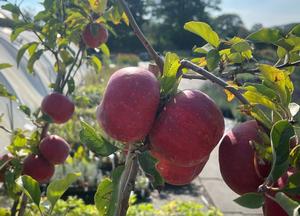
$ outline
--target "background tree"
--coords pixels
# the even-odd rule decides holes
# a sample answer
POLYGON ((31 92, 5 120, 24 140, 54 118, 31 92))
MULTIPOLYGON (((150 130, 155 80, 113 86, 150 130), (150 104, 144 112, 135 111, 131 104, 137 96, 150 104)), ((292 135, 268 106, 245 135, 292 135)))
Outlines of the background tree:
POLYGON ((155 35, 160 38, 157 45, 161 50, 164 46, 160 42, 166 41, 170 41, 174 45, 173 48, 176 49, 188 49, 196 44, 203 43, 200 39, 195 36, 191 37, 187 32, 183 31, 183 27, 185 23, 191 20, 200 20, 204 22, 210 22, 210 17, 208 9, 213 10, 219 10, 219 4, 222 2, 219 0, 211 0, 213 1, 205 0, 191 0, 187 1, 183 0, 172 1, 168 0, 157 0, 156 15, 156 21, 160 24, 158 29, 155 33, 157 34, 159 31, 159 35, 155 35), (190 40, 185 40, 188 36, 190 40))
POLYGON ((222 37, 227 38, 231 38, 235 36, 245 37, 248 33, 248 31, 244 25, 244 24, 242 20, 239 15, 235 14, 225 14, 218 16, 212 23, 212 24, 214 27, 214 28, 222 37))
MULTIPOLYGON (((108 41, 109 48, 110 46, 112 50, 113 50, 117 52, 119 51, 126 52, 139 52, 143 50, 143 47, 135 36, 133 32, 132 31, 128 31, 128 27, 125 23, 120 23, 118 27, 114 29, 115 33, 116 34, 112 37, 115 38, 108 41), (130 46, 127 45, 130 44, 130 46)), ((149 4, 151 0, 129 0, 128 3, 129 7, 133 14, 136 18, 136 23, 137 21, 138 25, 145 28, 148 22, 147 17, 149 13, 149 4)))

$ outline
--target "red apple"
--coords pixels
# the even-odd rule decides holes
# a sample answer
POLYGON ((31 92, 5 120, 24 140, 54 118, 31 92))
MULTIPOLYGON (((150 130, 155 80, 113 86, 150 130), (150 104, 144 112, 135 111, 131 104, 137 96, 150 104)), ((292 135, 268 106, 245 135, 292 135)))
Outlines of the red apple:
POLYGON ((67 158, 69 154, 70 150, 69 144, 62 138, 56 135, 51 135, 46 137, 40 142, 39 148, 41 155, 51 163, 55 165, 64 163, 67 158))
POLYGON ((62 94, 55 92, 54 93, 47 95, 43 100, 41 105, 41 109, 43 113, 47 115, 52 119, 54 123, 61 124, 67 122, 72 116, 74 112, 75 108, 74 103, 66 96, 62 94))
POLYGON ((180 186, 181 185, 185 185, 191 183, 200 173, 203 169, 205 165, 208 160, 208 158, 201 163, 197 165, 190 167, 183 167, 177 166, 167 161, 159 161, 156 165, 156 169, 167 183, 172 185, 176 185, 180 186))
POLYGON ((160 97, 160 92, 159 83, 152 73, 145 69, 134 67, 128 67, 116 71, 111 77, 108 83, 103 99, 97 109, 97 119, 99 124, 106 133, 112 138, 121 142, 132 143, 143 140, 151 128, 155 118, 159 103, 160 97))
POLYGON ((40 183, 45 183, 49 181, 53 175, 55 170, 54 166, 41 156, 39 155, 30 155, 24 160, 23 169, 23 174, 26 175, 30 176, 34 179, 40 183))
POLYGON ((195 90, 183 90, 167 103, 154 125, 150 133, 151 154, 159 160, 166 160, 178 166, 182 166, 189 167, 194 166, 202 162, 210 153, 218 143, 222 136, 224 131, 224 120, 221 112, 212 99, 202 92, 195 90))
POLYGON ((82 36, 83 40, 88 47, 92 48, 96 48, 100 46, 102 44, 107 42, 108 38, 108 32, 106 28, 102 25, 98 23, 91 23, 86 26, 82 34, 82 36))
POLYGON ((219 150, 219 160, 220 170, 223 178, 226 184, 235 192, 241 195, 242 194, 250 192, 256 192, 259 185, 263 184, 264 178, 268 174, 270 169, 270 165, 262 164, 257 163, 257 159, 253 148, 249 143, 251 140, 259 142, 258 126, 256 121, 248 121, 238 125, 228 132, 221 142, 219 150))

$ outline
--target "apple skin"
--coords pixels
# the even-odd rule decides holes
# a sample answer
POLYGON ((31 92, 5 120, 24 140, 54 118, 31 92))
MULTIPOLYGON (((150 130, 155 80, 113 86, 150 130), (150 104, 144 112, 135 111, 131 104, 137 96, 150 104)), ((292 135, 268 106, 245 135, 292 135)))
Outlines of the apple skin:
POLYGON ((154 121, 158 107, 160 98, 160 90, 159 83, 155 76, 152 73, 145 69, 136 67, 126 67, 115 72, 111 77, 108 83, 102 100, 97 109, 97 119, 100 126, 110 137, 121 142, 128 143, 132 143, 143 140, 150 130, 154 121))
POLYGON ((256 168, 257 161, 256 154, 248 141, 253 140, 259 142, 258 126, 256 121, 252 120, 240 124, 236 126, 230 131, 226 135, 222 140, 219 150, 219 162, 221 174, 226 184, 236 193, 241 195, 245 193, 252 192, 256 192, 259 185, 263 183, 264 179, 268 174, 271 166, 261 165, 264 167, 259 167, 260 165, 256 168), (258 170, 262 173, 259 175, 258 170))
POLYGON ((180 186, 190 184, 200 173, 202 171, 208 160, 208 158, 204 160, 204 161, 197 165, 190 167, 183 167, 177 166, 168 162, 169 161, 159 161, 156 165, 156 169, 167 183, 173 185, 180 186))
POLYGON ((108 32, 106 28, 105 29, 103 25, 96 23, 91 23, 86 26, 82 34, 82 37, 84 42, 88 47, 92 48, 96 48, 100 46, 102 44, 107 42, 108 38, 108 32))
POLYGON ((61 124, 67 122, 72 116, 74 112, 75 108, 75 106, 73 102, 66 96, 62 94, 55 92, 48 95, 44 98, 42 102, 41 107, 42 112, 50 117, 54 123, 61 124))
POLYGON ((176 95, 166 105, 155 122, 155 123, 150 133, 150 151, 153 156, 159 160, 165 160, 169 161, 175 165, 185 167, 190 167, 201 163, 210 153, 218 143, 222 136, 224 131, 224 119, 220 110, 213 101, 205 94, 196 90, 184 90, 176 95))
POLYGON ((55 170, 55 167, 40 155, 30 155, 24 160, 23 167, 23 174, 26 175, 30 176, 34 179, 40 183, 45 183, 49 181, 53 175, 55 170))
POLYGON ((68 156, 70 151, 70 147, 68 143, 62 138, 56 135, 52 135, 45 137, 41 142, 39 146, 40 154, 52 164, 55 165, 64 163, 68 156))

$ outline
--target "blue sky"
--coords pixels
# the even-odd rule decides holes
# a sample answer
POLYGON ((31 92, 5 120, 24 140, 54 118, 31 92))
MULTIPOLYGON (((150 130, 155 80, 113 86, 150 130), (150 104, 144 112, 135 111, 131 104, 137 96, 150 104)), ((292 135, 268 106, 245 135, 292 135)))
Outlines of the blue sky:
MULTIPOLYGON (((293 22, 297 22, 300 23, 300 0, 222 0, 221 9, 221 13, 235 13, 240 15, 246 26, 249 28, 256 23, 262 23, 266 27, 277 25, 285 24, 293 22)), ((216 15, 220 13, 219 11, 216 15)))
MULTIPOLYGON (((214 13, 215 16, 221 13, 234 13, 239 14, 247 27, 250 28, 253 24, 258 23, 262 23, 266 27, 277 25, 285 24, 293 22, 300 22, 300 0, 222 0, 221 8, 221 12, 214 13)), ((24 0, 23 3, 24 6, 37 10, 39 0, 24 0)))

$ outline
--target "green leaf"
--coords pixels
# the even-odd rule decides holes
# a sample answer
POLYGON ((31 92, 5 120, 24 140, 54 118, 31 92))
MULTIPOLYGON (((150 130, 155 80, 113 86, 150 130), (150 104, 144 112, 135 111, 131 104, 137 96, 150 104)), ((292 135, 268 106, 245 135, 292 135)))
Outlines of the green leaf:
POLYGON ((246 193, 234 200, 235 202, 244 207, 254 209, 262 207, 262 206, 264 202, 264 198, 263 194, 259 193, 246 193))
POLYGON ((300 172, 296 172, 298 173, 294 173, 293 175, 289 176, 288 180, 284 187, 281 191, 289 194, 296 195, 300 193, 300 172))
POLYGON ((243 42, 239 42, 232 45, 231 49, 234 51, 242 53, 243 52, 249 50, 251 50, 251 48, 250 44, 246 41, 241 41, 243 42))
POLYGON ((23 25, 19 27, 16 27, 12 32, 10 36, 10 39, 12 42, 16 40, 19 35, 23 32, 29 30, 33 30, 34 28, 34 24, 30 23, 23 25))
POLYGON ((0 97, 4 97, 8 98, 12 100, 16 100, 16 98, 13 94, 9 93, 6 87, 0 83, 0 97))
POLYGON ((7 4, 6 4, 2 6, 1 7, 1 8, 10 12, 13 14, 18 15, 16 16, 20 15, 20 10, 18 6, 10 3, 9 3, 7 4))
POLYGON ((67 82, 68 90, 68 94, 72 94, 74 92, 75 88, 75 82, 73 78, 70 78, 67 82))
MULTIPOLYGON (((255 105, 260 104, 258 105, 262 105, 272 110, 276 110, 276 104, 274 103, 267 97, 257 91, 256 91, 253 89, 249 90, 242 94, 251 104, 255 105)), ((250 89, 249 86, 248 89, 250 89)))
POLYGON ((17 60, 16 58, 17 62, 17 66, 19 67, 20 62, 26 51, 32 46, 36 46, 39 44, 36 42, 30 42, 32 43, 28 43, 22 46, 18 51, 17 56, 17 60))
POLYGON ((20 176, 16 181, 16 183, 25 194, 39 207, 41 196, 40 186, 38 182, 31 177, 26 175, 22 176, 20 176))
POLYGON ((277 51, 278 58, 282 59, 286 56, 287 52, 285 49, 280 46, 278 46, 277 51))
POLYGON ((297 24, 297 26, 296 24, 290 32, 291 33, 295 35, 300 37, 300 24, 297 24))
POLYGON ((97 73, 101 71, 102 69, 102 64, 100 60, 97 56, 93 55, 90 60, 94 67, 97 73))
POLYGON ((110 155, 119 149, 110 143, 103 137, 96 133, 95 129, 85 122, 81 120, 81 124, 82 128, 80 132, 80 139, 82 143, 86 144, 89 149, 97 155, 99 155, 105 157, 110 155))
POLYGON ((0 66, 0 70, 8 68, 13 67, 13 65, 6 63, 1 63, 0 66))
POLYGON ((103 43, 104 44, 101 44, 99 48, 102 52, 102 53, 108 57, 110 57, 110 51, 107 45, 103 43))
POLYGON ((269 65, 263 64, 259 66, 259 68, 262 76, 265 80, 263 81, 268 81, 272 84, 268 87, 272 87, 276 88, 274 90, 280 94, 280 96, 282 104, 287 105, 291 102, 290 101, 289 95, 293 92, 294 88, 293 84, 287 72, 276 68, 276 67, 271 66, 269 65))
POLYGON ((27 67, 29 72, 32 73, 33 73, 34 69, 34 65, 36 61, 40 58, 43 53, 43 50, 39 50, 33 54, 30 58, 28 62, 28 63, 27 67))
POLYGON ((287 169, 289 165, 289 146, 290 138, 295 135, 295 133, 292 125, 286 120, 282 120, 277 122, 272 126, 270 137, 271 138, 272 154, 273 158, 272 167, 271 171, 268 177, 268 179, 274 182, 281 176, 282 176, 287 169))
POLYGON ((143 153, 139 155, 138 159, 142 169, 143 169, 147 176, 150 180, 153 185, 154 188, 156 188, 160 187, 164 185, 164 181, 163 179, 157 171, 155 167, 157 160, 148 153, 150 152, 143 152, 143 153))
POLYGON ((214 31, 212 29, 207 23, 201 22, 200 22, 193 21, 189 22, 184 25, 184 29, 193 33, 201 37, 210 44, 215 47, 218 47, 220 43, 220 40, 218 34, 214 31))
POLYGON ((289 216, 299 216, 299 203, 293 200, 287 196, 283 193, 282 192, 278 192, 277 194, 276 192, 275 198, 276 202, 286 211, 289 216))
POLYGON ((116 215, 115 213, 118 197, 118 190, 121 177, 124 170, 124 166, 120 166, 116 168, 113 171, 112 175, 113 189, 111 197, 110 202, 107 213, 107 216, 112 216, 116 215))
POLYGON ((271 43, 273 44, 275 43, 282 38, 282 37, 279 30, 278 29, 274 29, 264 28, 256 32, 249 35, 247 38, 248 39, 255 42, 271 43))
POLYGON ((107 0, 89 0, 90 5, 92 9, 95 13, 100 13, 100 14, 102 13, 106 10, 107 6, 107 0))
POLYGON ((243 62, 244 60, 243 55, 242 57, 241 53, 231 53, 228 57, 230 61, 236 64, 239 64, 243 62))
POLYGON ((176 92, 179 82, 180 78, 177 79, 177 73, 180 66, 180 60, 178 56, 174 53, 168 52, 165 57, 165 62, 163 71, 163 75, 160 80, 162 92, 166 95, 171 93, 176 92))
POLYGON ((67 50, 62 50, 61 52, 60 50, 60 55, 63 61, 66 66, 71 65, 74 61, 74 59, 67 50))
POLYGON ((52 181, 47 188, 47 193, 46 191, 47 197, 47 198, 51 204, 52 208, 54 207, 56 203, 65 192, 70 186, 72 184, 82 175, 79 173, 69 173, 67 176, 62 179, 52 181))
POLYGON ((9 209, 4 208, 0 208, 0 215, 3 216, 10 216, 11 214, 9 209))
POLYGON ((97 209, 99 213, 99 215, 106 215, 109 205, 111 201, 111 198, 113 190, 113 185, 112 180, 108 178, 104 178, 98 186, 97 191, 94 197, 95 204, 97 209))
POLYGON ((209 71, 212 71, 218 67, 220 59, 220 56, 218 50, 214 49, 210 50, 207 54, 206 59, 207 63, 207 67, 209 71))
POLYGON ((262 84, 252 83, 245 83, 245 90, 258 92, 266 97, 267 97, 272 101, 276 103, 280 101, 280 98, 274 90, 262 84))
POLYGON ((29 117, 31 116, 31 111, 29 107, 25 105, 20 105, 19 108, 21 111, 29 117))
POLYGON ((112 180, 107 178, 104 178, 98 186, 97 191, 94 197, 95 204, 100 216, 101 215, 110 216, 114 216, 118 198, 118 188, 121 176, 124 170, 124 166, 120 166, 113 170, 112 175, 112 180))

